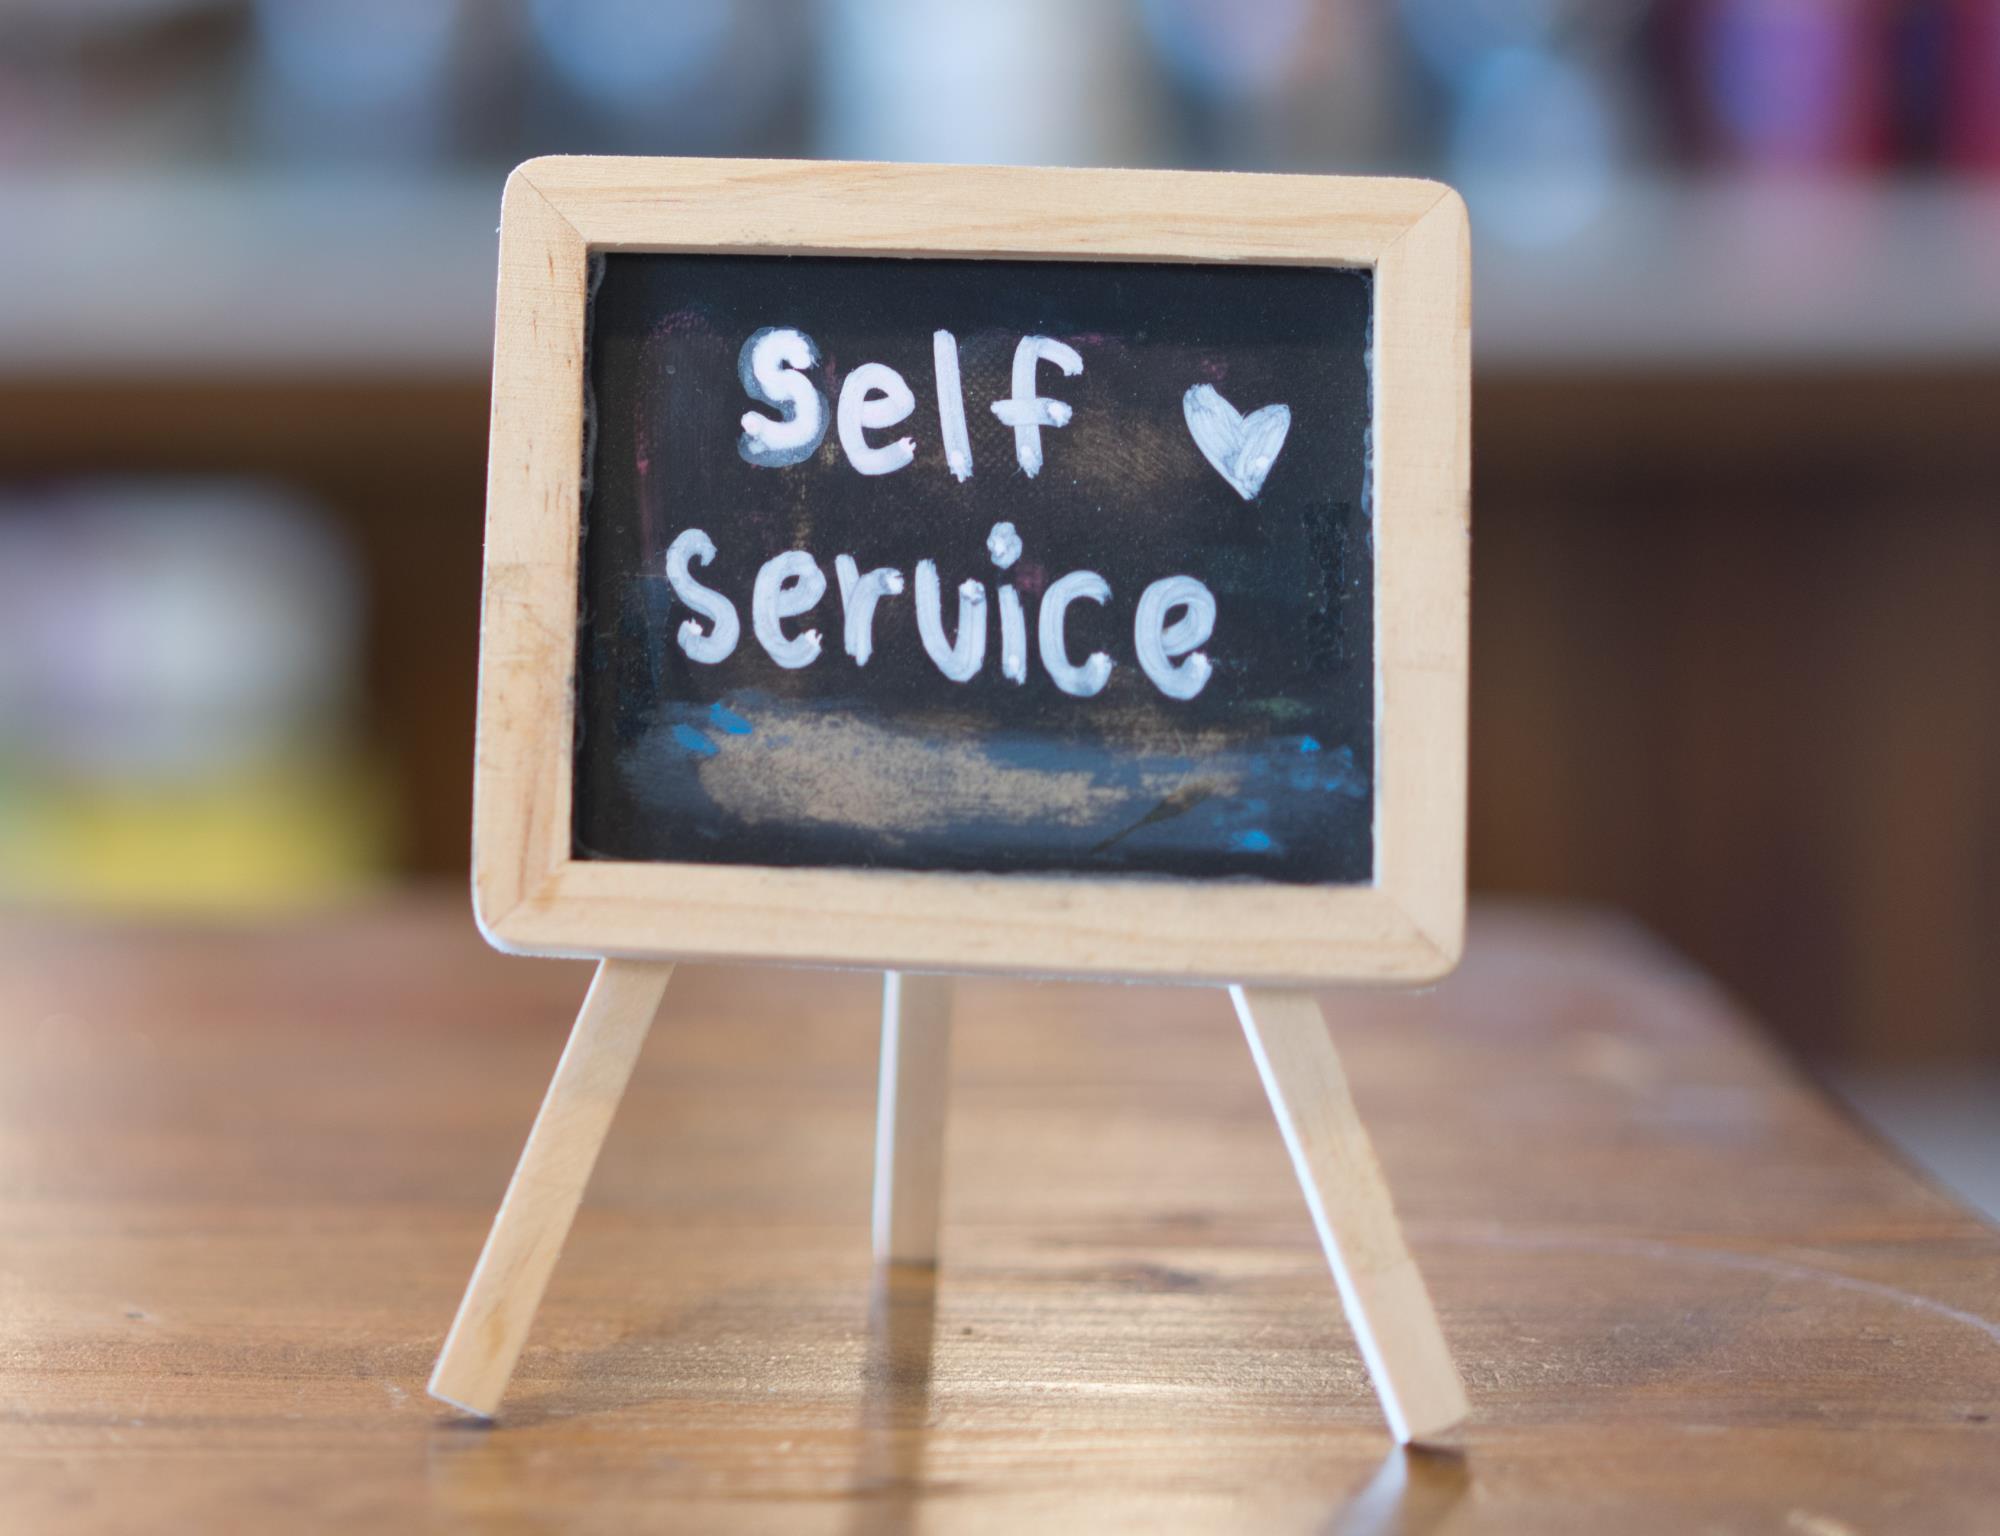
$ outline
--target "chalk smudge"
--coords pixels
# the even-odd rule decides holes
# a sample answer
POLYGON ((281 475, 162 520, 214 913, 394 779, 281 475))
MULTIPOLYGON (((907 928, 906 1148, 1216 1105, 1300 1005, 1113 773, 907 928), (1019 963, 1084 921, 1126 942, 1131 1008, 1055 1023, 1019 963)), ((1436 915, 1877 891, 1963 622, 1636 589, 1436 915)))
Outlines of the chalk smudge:
POLYGON ((964 867, 1006 870, 1066 867, 1070 847, 1118 868, 1156 859, 1163 849, 1206 850, 1226 858, 1225 873, 1285 879, 1285 861, 1366 805, 1367 785, 1348 746, 1306 752, 1301 735, 1280 735, 1246 745, 1219 731, 1195 730, 1153 747, 1077 738, 1054 741, 1023 732, 963 732, 929 719, 873 719, 841 699, 807 703, 746 689, 723 701, 666 703, 626 758, 627 785, 648 816, 704 826, 718 846, 749 839, 771 863, 787 862, 786 846, 769 840, 811 831, 832 841, 812 844, 816 862, 870 867, 916 857, 927 841, 948 833, 964 867))
POLYGON ((1100 784, 1088 770, 1054 771, 1014 766, 996 760, 974 742, 938 741, 851 715, 803 712, 733 744, 727 757, 712 757, 700 766, 701 787, 722 811, 748 822, 802 821, 904 834, 937 831, 967 820, 993 820, 1021 825, 1089 826, 1129 798, 1128 787, 1100 784))

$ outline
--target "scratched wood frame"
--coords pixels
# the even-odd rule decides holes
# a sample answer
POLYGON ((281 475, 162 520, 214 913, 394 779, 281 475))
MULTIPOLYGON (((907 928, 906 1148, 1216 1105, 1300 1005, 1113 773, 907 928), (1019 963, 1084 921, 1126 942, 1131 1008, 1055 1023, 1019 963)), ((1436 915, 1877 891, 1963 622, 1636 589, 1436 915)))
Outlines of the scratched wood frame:
POLYGON ((498 948, 525 954, 719 959, 1270 984, 1435 979, 1458 961, 1464 920, 1469 532, 1469 248, 1464 204, 1449 188, 1419 180, 734 160, 561 157, 528 161, 509 177, 503 206, 493 386, 475 784, 473 892, 481 929, 498 948), (1304 885, 617 862, 573 858, 571 786, 577 640, 587 263, 596 250, 1332 265, 1374 270, 1373 445, 1376 694, 1374 878, 1370 885, 1304 885))

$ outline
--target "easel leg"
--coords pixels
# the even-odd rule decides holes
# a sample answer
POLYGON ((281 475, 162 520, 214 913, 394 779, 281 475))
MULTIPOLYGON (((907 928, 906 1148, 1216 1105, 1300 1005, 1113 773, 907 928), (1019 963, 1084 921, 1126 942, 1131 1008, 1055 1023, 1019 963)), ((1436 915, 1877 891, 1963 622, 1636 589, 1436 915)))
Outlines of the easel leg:
POLYGON ((937 1262, 953 984, 949 976, 906 976, 892 970, 885 973, 874 1180, 873 1243, 875 1262, 933 1265, 937 1262))
POLYGON ((1233 987, 1230 993, 1385 1415, 1398 1441, 1406 1443, 1440 1433, 1459 1423, 1469 1411, 1464 1391, 1424 1283, 1408 1251, 1381 1170, 1354 1106, 1342 1068, 1318 1005, 1309 993, 1233 987))
POLYGON ((606 959, 598 967, 429 1383, 430 1395, 485 1418, 493 1416, 513 1372, 603 1142, 672 973, 672 965, 606 959))

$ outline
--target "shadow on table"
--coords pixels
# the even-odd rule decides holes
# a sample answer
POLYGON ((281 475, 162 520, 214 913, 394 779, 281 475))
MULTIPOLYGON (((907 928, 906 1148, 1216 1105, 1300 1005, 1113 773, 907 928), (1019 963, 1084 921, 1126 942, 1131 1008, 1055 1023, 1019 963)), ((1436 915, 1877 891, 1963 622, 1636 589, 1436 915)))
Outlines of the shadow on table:
POLYGON ((926 1428, 930 1410, 937 1277, 934 1267, 894 1264, 878 1268, 871 1293, 868 1350, 864 1368, 859 1451, 850 1486, 857 1502, 847 1527, 853 1533, 895 1533, 913 1530, 922 1496, 926 1428))
POLYGON ((1458 1452, 1397 1446, 1391 1449, 1366 1486, 1345 1503, 1322 1529, 1322 1536, 1426 1536, 1438 1529, 1469 1489, 1469 1470, 1465 1457, 1458 1452))
MULTIPOLYGON (((846 1526, 852 1536, 894 1536, 914 1530, 925 1492, 924 1457, 931 1401, 937 1273, 930 1267, 895 1265, 878 1270, 872 1290, 860 1421, 861 1443, 850 1485, 856 1505, 846 1526)), ((1467 1459, 1456 1451, 1393 1447, 1364 1486, 1336 1511, 1322 1530, 1324 1536, 1427 1536, 1437 1531, 1470 1489, 1467 1459)))
MULTIPOLYGON (((924 1478, 931 1405, 938 1276, 931 1266, 893 1265, 877 1269, 870 1294, 868 1335, 854 1461, 845 1496, 852 1501, 845 1527, 850 1536, 905 1536, 916 1529, 926 1496, 938 1492, 924 1478)), ((1321 1536, 1429 1536, 1439 1530, 1470 1488, 1468 1463, 1458 1452, 1394 1447, 1365 1483, 1320 1526, 1321 1536)), ((546 1447, 468 1420, 451 1423, 434 1443, 433 1490, 465 1513, 508 1507, 523 1485, 535 1481, 548 1453, 546 1447)), ((509 1407, 505 1426, 516 1431, 569 1416, 531 1403, 509 1407)))

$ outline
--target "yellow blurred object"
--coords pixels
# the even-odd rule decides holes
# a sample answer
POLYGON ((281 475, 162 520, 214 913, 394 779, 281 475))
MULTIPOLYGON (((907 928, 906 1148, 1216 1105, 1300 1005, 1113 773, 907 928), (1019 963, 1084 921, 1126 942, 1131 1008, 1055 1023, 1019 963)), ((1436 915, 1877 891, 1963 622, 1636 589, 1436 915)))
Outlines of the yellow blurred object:
POLYGON ((350 758, 336 763, 270 762, 253 769, 180 784, 59 781, 39 774, 0 771, 0 900, 165 911, 220 913, 303 906, 346 897, 379 885, 392 861, 392 799, 383 773, 350 758))
POLYGON ((54 482, 0 497, 0 901, 168 912, 247 913, 333 900, 373 885, 391 863, 391 782, 372 759, 358 715, 363 595, 350 549, 321 507, 287 486, 254 479, 172 478, 54 482))

